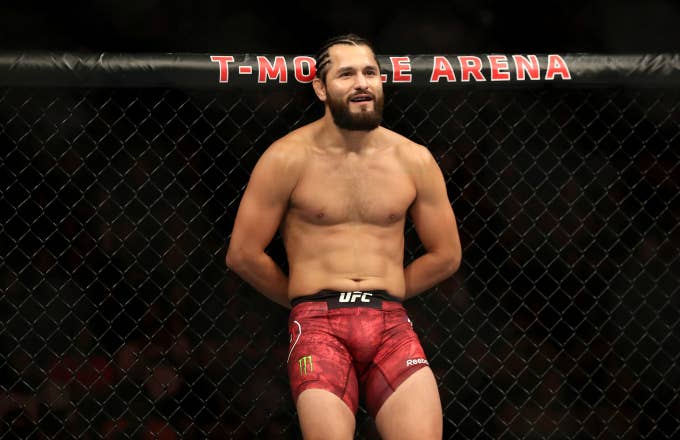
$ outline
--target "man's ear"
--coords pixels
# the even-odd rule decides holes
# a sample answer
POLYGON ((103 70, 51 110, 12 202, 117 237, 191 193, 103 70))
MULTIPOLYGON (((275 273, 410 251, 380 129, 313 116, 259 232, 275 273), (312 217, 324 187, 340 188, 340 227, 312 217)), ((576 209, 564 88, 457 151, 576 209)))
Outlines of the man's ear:
POLYGON ((316 77, 317 78, 314 78, 312 83, 315 94, 316 94, 320 101, 325 102, 326 100, 326 88, 323 82, 320 78, 316 77))

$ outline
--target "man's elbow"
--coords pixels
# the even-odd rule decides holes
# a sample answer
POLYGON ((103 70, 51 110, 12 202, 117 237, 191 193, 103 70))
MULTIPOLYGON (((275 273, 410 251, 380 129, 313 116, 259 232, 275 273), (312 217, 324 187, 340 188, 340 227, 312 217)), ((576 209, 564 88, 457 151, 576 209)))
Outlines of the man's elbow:
POLYGON ((456 273, 460 267, 462 257, 460 249, 456 249, 447 253, 446 258, 446 276, 449 277, 456 273))
POLYGON ((227 251, 225 261, 227 267, 234 272, 239 273, 244 264, 246 260, 245 253, 234 248, 235 247, 230 246, 227 251))

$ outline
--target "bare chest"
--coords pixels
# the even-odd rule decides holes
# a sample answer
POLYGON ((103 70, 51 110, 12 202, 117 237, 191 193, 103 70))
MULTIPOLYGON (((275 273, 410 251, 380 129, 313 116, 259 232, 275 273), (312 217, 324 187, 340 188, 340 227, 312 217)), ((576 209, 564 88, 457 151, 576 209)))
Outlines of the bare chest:
POLYGON ((301 177, 291 199, 291 209, 305 222, 330 225, 351 222, 356 222, 379 225, 385 225, 402 220, 415 197, 415 189, 411 179, 395 159, 384 160, 349 160, 345 161, 319 160, 310 163, 301 177))

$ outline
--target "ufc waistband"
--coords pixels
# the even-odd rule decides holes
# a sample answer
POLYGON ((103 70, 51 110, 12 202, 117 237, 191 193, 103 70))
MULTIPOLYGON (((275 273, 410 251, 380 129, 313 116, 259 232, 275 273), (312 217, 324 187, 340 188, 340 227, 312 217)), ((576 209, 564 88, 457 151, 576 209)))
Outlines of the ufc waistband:
POLYGON ((391 295, 386 290, 352 291, 343 292, 330 290, 322 290, 315 294, 311 295, 297 297, 290 301, 293 307, 304 302, 326 302, 328 309, 333 309, 351 307, 364 307, 381 309, 383 301, 402 303, 400 299, 391 295))

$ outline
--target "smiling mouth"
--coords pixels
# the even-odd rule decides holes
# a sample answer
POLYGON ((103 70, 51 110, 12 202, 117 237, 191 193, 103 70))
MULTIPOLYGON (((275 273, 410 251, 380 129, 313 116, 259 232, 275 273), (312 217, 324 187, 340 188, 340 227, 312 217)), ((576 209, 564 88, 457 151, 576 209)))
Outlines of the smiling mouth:
POLYGON ((350 98, 350 102, 360 103, 363 102, 369 102, 373 101, 373 98, 371 96, 367 95, 360 95, 350 98))

